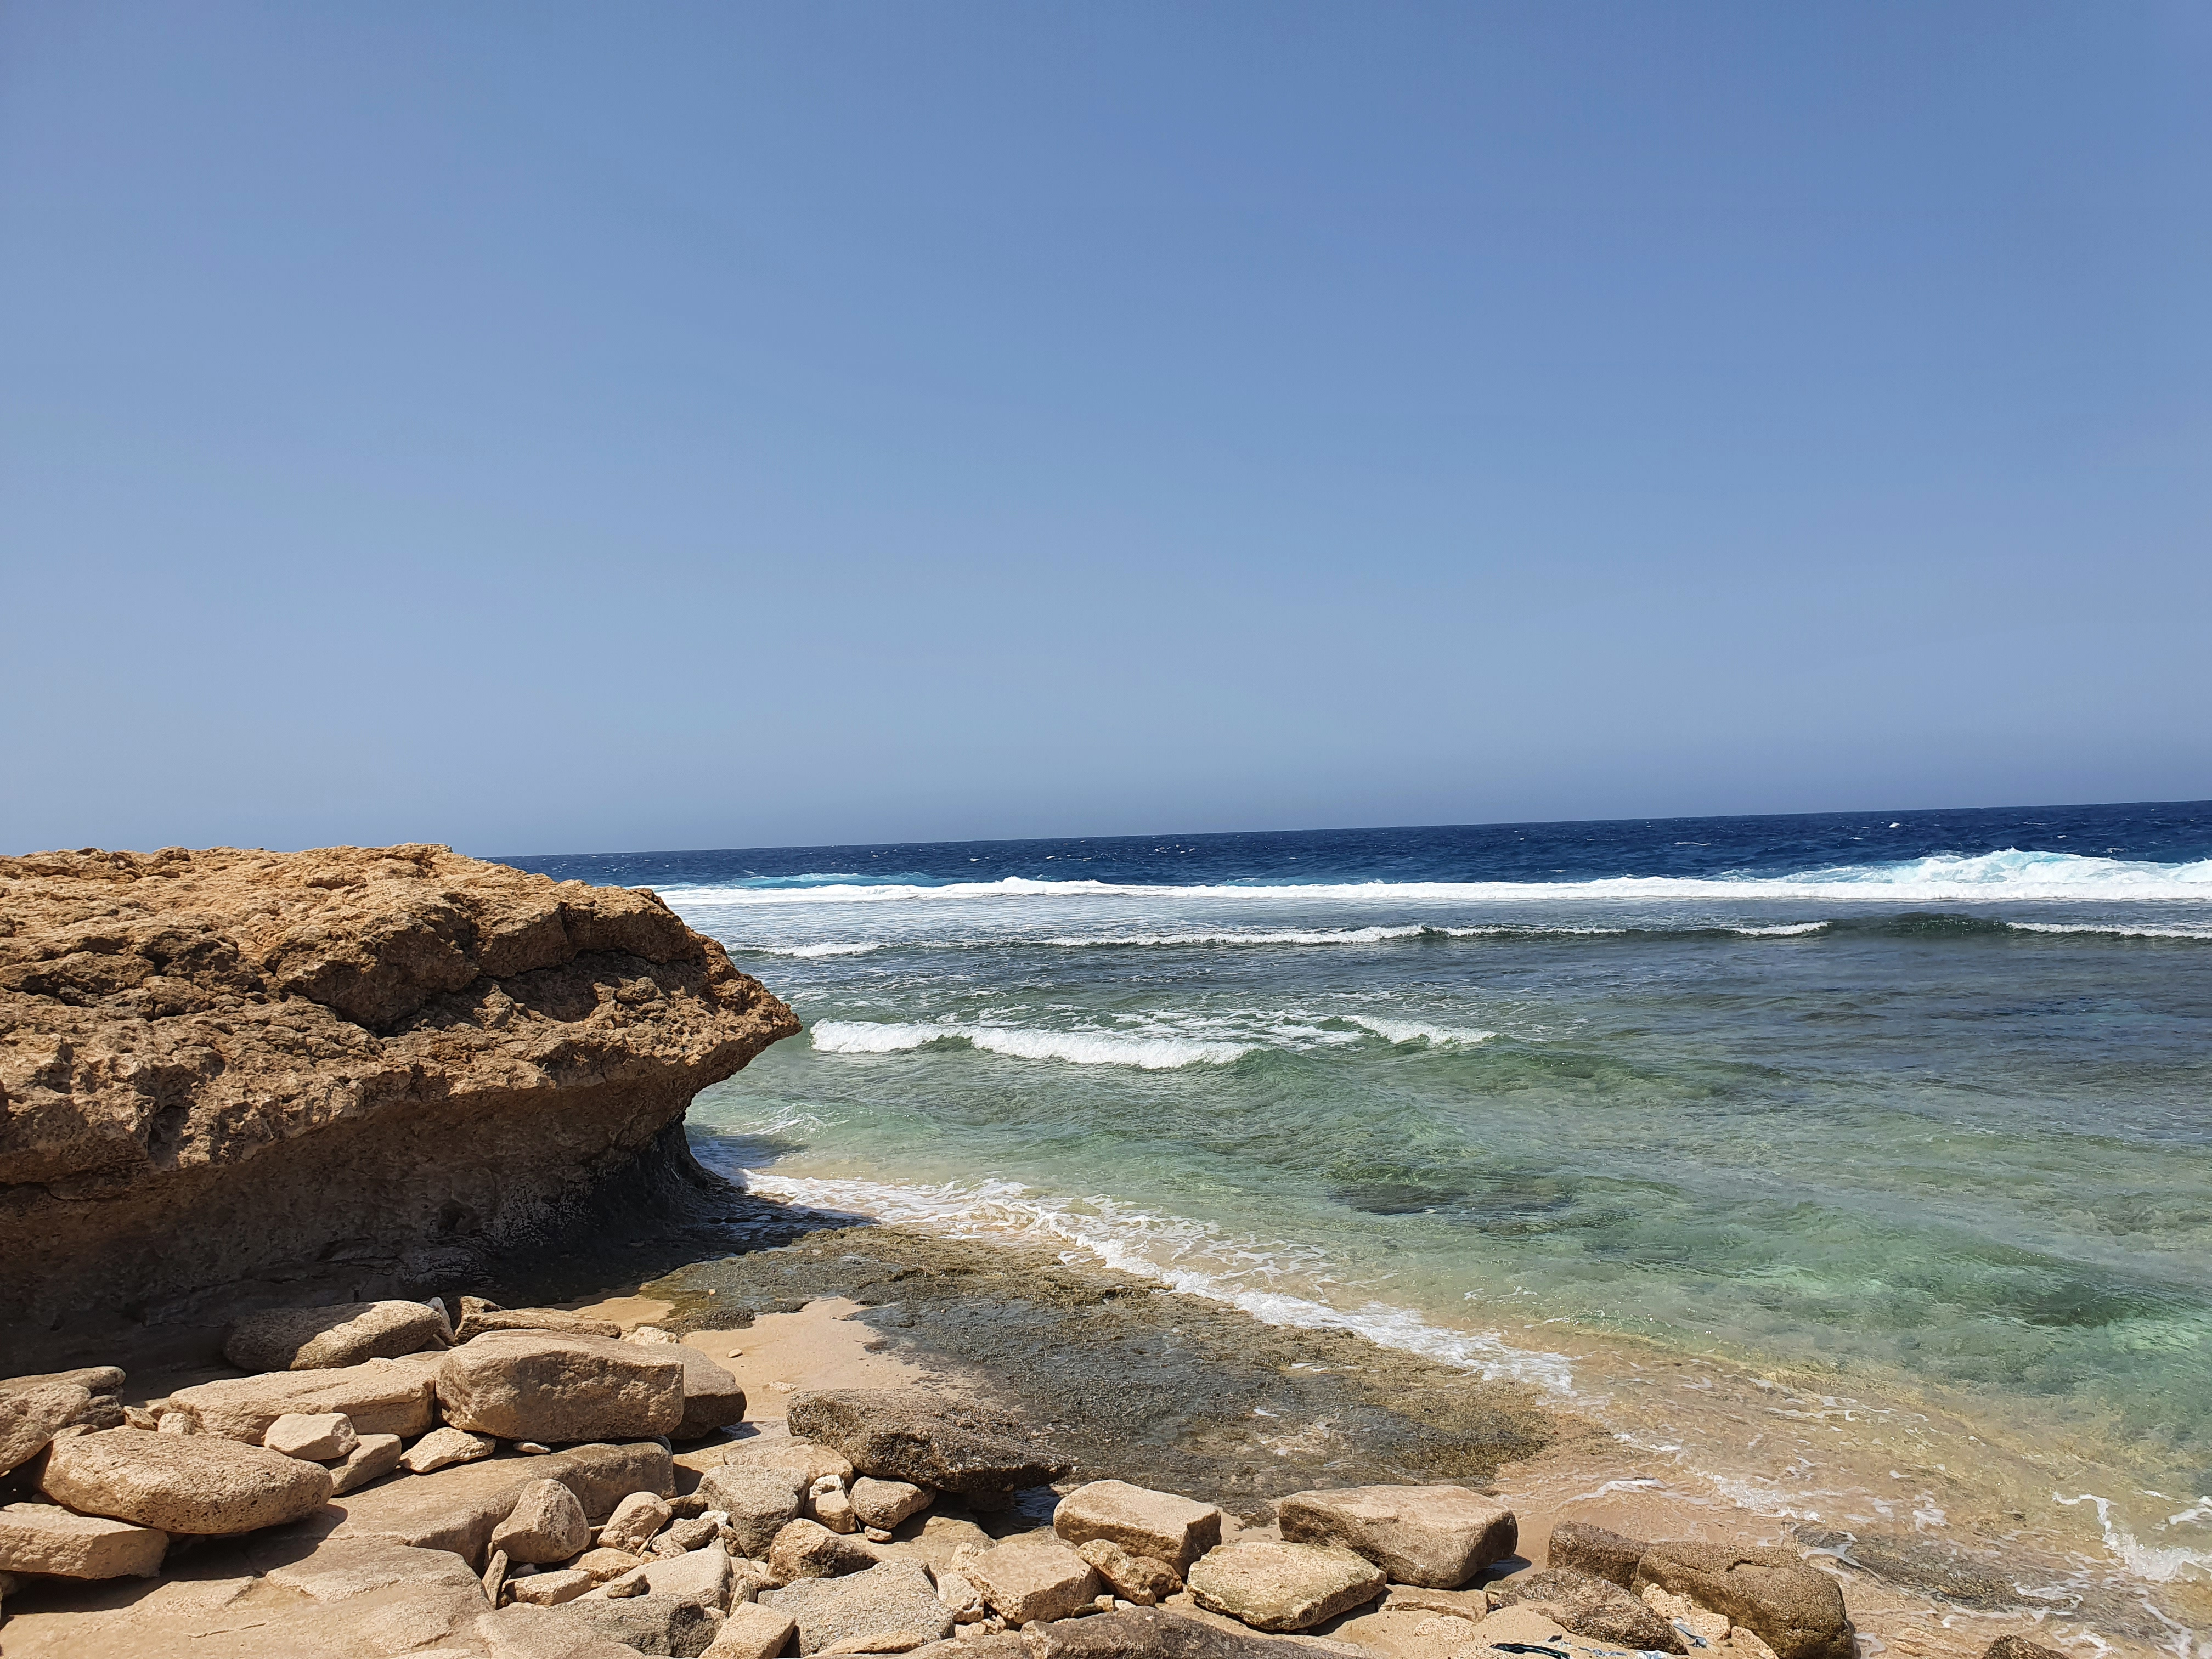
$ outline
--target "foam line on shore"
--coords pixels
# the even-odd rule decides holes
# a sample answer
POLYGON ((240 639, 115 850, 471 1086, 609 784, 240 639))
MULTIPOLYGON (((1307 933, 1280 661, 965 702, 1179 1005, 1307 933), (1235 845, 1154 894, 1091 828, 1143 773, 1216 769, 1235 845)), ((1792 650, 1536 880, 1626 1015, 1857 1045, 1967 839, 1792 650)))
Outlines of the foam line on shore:
POLYGON ((1233 1306, 1266 1324, 1347 1330, 1386 1347, 1421 1355, 1492 1380, 1523 1382, 1562 1396, 1575 1396, 1571 1359, 1564 1354, 1515 1347, 1497 1334, 1453 1331, 1430 1323, 1415 1312, 1375 1301, 1348 1311, 1264 1285, 1282 1275, 1281 1260, 1301 1254, 1291 1247, 1228 1240, 1202 1224, 1130 1210, 1102 1197, 1085 1200, 1082 1212, 1010 1182, 988 1182, 979 1187, 907 1188, 865 1180, 782 1176, 758 1170, 730 1170, 753 1191, 799 1204, 858 1213, 955 1237, 1047 1245, 1178 1291, 1233 1306), (1201 1255, 1230 1259, 1218 1267, 1199 1264, 1201 1255))
POLYGON ((1252 1044, 1165 1036, 1139 1036, 1099 1031, 1050 1031, 995 1026, 928 1023, 884 1024, 825 1020, 811 1027, 811 1040, 817 1051, 837 1054, 884 1054, 916 1049, 939 1041, 958 1041, 981 1050, 1029 1060, 1057 1060, 1081 1065, 1120 1065, 1149 1070, 1174 1069, 1190 1065, 1229 1063, 1252 1051, 1252 1044))

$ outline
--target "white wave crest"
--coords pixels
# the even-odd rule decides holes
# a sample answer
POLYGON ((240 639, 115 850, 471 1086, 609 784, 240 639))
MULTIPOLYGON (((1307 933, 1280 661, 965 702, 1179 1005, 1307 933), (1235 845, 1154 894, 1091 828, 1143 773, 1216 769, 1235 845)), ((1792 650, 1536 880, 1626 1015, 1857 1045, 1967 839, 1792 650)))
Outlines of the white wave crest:
POLYGON ((1419 936, 1433 932, 1455 932, 1459 930, 1434 930, 1418 925, 1340 929, 1160 933, 1049 937, 1034 942, 1046 945, 1075 948, 1101 946, 1249 945, 1322 945, 1372 944, 1419 936))
POLYGON ((1571 899, 1706 900, 1806 899, 1917 902, 1961 900, 2212 901, 2212 860, 2166 864, 2009 848, 1975 855, 1944 854, 1883 865, 1827 866, 1778 877, 1624 877, 1573 882, 1446 882, 1287 884, 1134 885, 1089 880, 1046 881, 1024 878, 940 884, 829 883, 812 886, 767 888, 696 886, 664 889, 659 895, 671 904, 703 907, 970 900, 996 898, 1206 897, 1244 900, 1513 902, 1571 899))
POLYGON ((1454 1331, 1432 1325, 1413 1311, 1372 1301, 1348 1311, 1273 1286, 1306 1253, 1287 1246, 1228 1239, 1200 1223, 1149 1215, 1094 1196, 1076 1207, 1010 1182, 988 1182, 979 1187, 906 1188, 862 1180, 823 1180, 744 1170, 745 1183, 755 1190, 793 1202, 860 1213, 957 1237, 1012 1239, 1063 1247, 1067 1260, 1083 1255, 1102 1265, 1235 1307, 1272 1326, 1350 1330, 1387 1347, 1419 1354, 1491 1379, 1524 1382, 1564 1395, 1573 1393, 1571 1360, 1562 1354, 1512 1347, 1496 1334, 1454 1331))
POLYGON ((977 1049, 1028 1060, 1056 1060, 1080 1065, 1117 1065, 1148 1070, 1175 1069, 1194 1064, 1229 1063, 1252 1051, 1253 1044, 1083 1030, 1057 1031, 974 1024, 915 1024, 824 1021, 811 1028, 815 1049, 839 1054, 880 1054, 911 1050, 945 1038, 963 1042, 977 1049))
POLYGON ((1745 937, 1790 937, 1804 935, 1826 930, 1831 924, 1825 921, 1787 925, 1735 927, 1728 929, 1729 933, 1745 937))
POLYGON ((1414 1022, 1377 1018, 1362 1015, 1347 1016, 1352 1024, 1357 1024, 1396 1045, 1421 1041, 1434 1046, 1473 1046, 1493 1039, 1498 1034, 1492 1030, 1429 1025, 1414 1022))
POLYGON ((866 954, 890 946, 894 941, 866 941, 845 943, 819 943, 783 946, 751 944, 738 948, 758 953, 802 958, 822 958, 866 954))
POLYGON ((2004 925, 2017 931, 2057 934, 2085 934, 2136 939, 2170 939, 2212 941, 2212 929, 2174 925, 2063 924, 2011 921, 2004 925))

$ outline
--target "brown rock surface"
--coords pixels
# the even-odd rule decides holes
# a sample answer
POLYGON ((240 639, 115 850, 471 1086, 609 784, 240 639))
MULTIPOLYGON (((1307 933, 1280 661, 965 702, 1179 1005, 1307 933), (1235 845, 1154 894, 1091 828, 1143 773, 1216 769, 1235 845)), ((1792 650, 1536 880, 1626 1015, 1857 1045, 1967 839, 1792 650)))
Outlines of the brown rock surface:
POLYGON ((1489 1586, 1490 1595, 1501 1606, 1540 1604, 1568 1632, 1642 1651, 1687 1654, 1688 1647, 1674 1627, 1644 1601, 1611 1580, 1562 1566, 1514 1575, 1489 1586))
POLYGON ((580 1446, 538 1457, 500 1457, 384 1482, 342 1498, 325 1513, 339 1517, 330 1535, 342 1539, 385 1538, 398 1543, 450 1550, 474 1565, 483 1561, 492 1530, 511 1512, 525 1489, 538 1478, 557 1480, 575 1496, 588 1518, 605 1516, 628 1494, 644 1489, 673 1491, 673 1468, 666 1452, 656 1443, 580 1446))
POLYGON ((1299 1632, 1372 1600, 1385 1589, 1384 1572, 1364 1558, 1338 1546, 1250 1539, 1219 1546, 1194 1565, 1188 1576, 1188 1587, 1200 1607, 1232 1617, 1255 1628, 1273 1632, 1299 1632))
POLYGON ((1651 1543, 1637 1570, 1635 1585, 1639 1593, 1648 1583, 1684 1596, 1750 1629, 1782 1659, 1852 1659, 1857 1650, 1838 1582, 1783 1551, 1686 1542, 1651 1543))
POLYGON ((1090 1482, 1066 1495, 1055 1508, 1053 1525, 1059 1538, 1076 1546, 1095 1540, 1108 1540, 1135 1554, 1165 1562, 1178 1573, 1186 1572, 1192 1563, 1221 1542, 1222 1514, 1218 1508, 1170 1493, 1150 1490, 1116 1479, 1090 1482))
POLYGON ((374 1358, 393 1358, 447 1345, 450 1330, 442 1314, 421 1303, 387 1300, 300 1308, 271 1309, 246 1315, 233 1323, 224 1340, 225 1359, 242 1370, 262 1372, 291 1370, 323 1370, 352 1366, 374 1358))
POLYGON ((1376 1564, 1396 1583, 1433 1589, 1455 1589, 1467 1583, 1480 1569, 1515 1552, 1518 1537, 1517 1518, 1505 1505, 1457 1486, 1373 1486, 1294 1493, 1281 1500, 1278 1513, 1285 1540, 1340 1546, 1376 1564))
POLYGON ((1635 1570, 1648 1547, 1645 1542, 1587 1522, 1568 1520, 1559 1522, 1550 1533, 1547 1557, 1549 1566, 1576 1571, 1607 1580, 1626 1589, 1633 1586, 1635 1570))
POLYGON ((414 1364, 374 1359, 359 1365, 325 1370, 272 1372, 248 1377, 220 1379, 177 1389, 169 1396, 172 1406, 188 1412, 205 1433, 258 1444, 279 1417, 295 1414, 344 1413, 358 1435, 393 1434, 410 1437, 428 1431, 434 1419, 434 1370, 414 1364))
POLYGON ((450 1352, 441 1364, 435 1386, 447 1423, 479 1433, 550 1443, 667 1435, 683 1420, 684 1367, 674 1356, 622 1340, 548 1331, 497 1331, 485 1334, 450 1352))
POLYGON ((365 1300, 477 1267, 501 1249, 582 1224, 613 1193, 682 1209, 716 1188, 684 1150, 679 1121, 691 1097, 799 1027, 789 1010, 648 893, 556 882, 425 845, 277 854, 234 849, 57 853, 0 860, 0 1254, 14 1268, 0 1284, 0 1324, 94 1327, 120 1316, 173 1317, 231 1303, 257 1278, 330 1257, 324 1273, 365 1300))

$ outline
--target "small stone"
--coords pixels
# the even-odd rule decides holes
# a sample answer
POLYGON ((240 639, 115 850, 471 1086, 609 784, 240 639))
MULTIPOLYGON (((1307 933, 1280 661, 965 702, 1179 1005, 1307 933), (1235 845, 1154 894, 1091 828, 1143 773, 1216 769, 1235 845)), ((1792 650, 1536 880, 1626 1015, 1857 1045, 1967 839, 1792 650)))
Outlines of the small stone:
POLYGON ((666 1558, 690 1553, 717 1540, 721 1527, 717 1521, 703 1515, 691 1518, 677 1520, 651 1541, 650 1553, 657 1557, 666 1558))
POLYGON ((605 1587, 602 1593, 609 1598, 620 1600, 643 1596, 647 1591, 643 1577, 629 1577, 611 1582, 605 1587))
POLYGON ((649 1591, 631 1596, 614 1596, 611 1585, 565 1603, 558 1610, 561 1614, 578 1620, 611 1641, 624 1644, 641 1653, 695 1656, 703 1652, 719 1632, 721 1613, 690 1599, 649 1591))
POLYGON ((1454 1589, 1468 1583, 1481 1568, 1512 1554, 1517 1544, 1517 1521, 1510 1510, 1466 1487, 1448 1486, 1376 1486, 1294 1493, 1279 1501, 1279 1527, 1284 1540, 1346 1547, 1383 1569, 1392 1581, 1425 1588, 1454 1589))
POLYGON ((715 1639, 705 1651, 701 1659, 775 1659, 795 1632, 795 1622, 787 1612, 754 1603, 744 1603, 732 1608, 715 1639))
POLYGON ((642 1557, 651 1540, 669 1523, 672 1512, 668 1504, 653 1493, 638 1491, 623 1498, 599 1531, 598 1544, 603 1547, 624 1550, 642 1557))
POLYGON ((228 1363, 245 1371, 269 1371, 349 1367, 374 1358, 401 1357, 429 1348, 442 1348, 451 1338, 443 1313, 413 1302, 384 1301, 319 1308, 276 1310, 245 1316, 230 1326, 222 1348, 228 1363))
POLYGON ((969 1559, 962 1571, 979 1587, 993 1609, 1015 1625, 1071 1617, 1100 1592, 1100 1577, 1091 1564, 1066 1544, 1044 1536, 1013 1538, 969 1559))
POLYGON ((850 1534, 859 1529, 860 1522, 851 1498, 842 1490, 833 1486, 830 1489, 814 1493, 810 1504, 813 1518, 830 1530, 842 1534, 850 1534))
POLYGON ((590 1545, 590 1529, 582 1505, 566 1486, 556 1480, 538 1480, 526 1484, 506 1518, 495 1528, 490 1540, 493 1548, 504 1551, 512 1561, 539 1565, 565 1561, 577 1556, 590 1545))
POLYGON ((76 1514, 58 1505, 16 1503, 0 1507, 0 1571, 47 1574, 80 1579, 158 1576, 169 1539, 164 1531, 103 1517, 76 1514))
POLYGON ((2064 1656, 2051 1648, 2036 1644, 2017 1635, 2006 1635, 1996 1638, 1984 1651, 1982 1659, 2064 1659, 2064 1656))
POLYGON ((319 1462, 336 1462, 347 1458, 360 1442, 349 1417, 341 1413, 288 1413, 279 1416, 263 1434, 262 1444, 289 1456, 319 1462))
POLYGON ((1222 1513, 1217 1507, 1110 1479, 1085 1484, 1062 1498, 1054 1512, 1054 1531, 1066 1542, 1075 1547, 1096 1539, 1109 1540, 1133 1554, 1165 1562, 1179 1574, 1221 1540, 1222 1513))
POLYGON ((939 1601, 952 1614, 957 1624, 970 1624, 979 1622, 990 1615, 981 1590, 963 1572, 946 1571, 937 1574, 936 1587, 939 1601))
POLYGON ((123 1409, 125 1425, 148 1431, 158 1431, 159 1419, 152 1410, 134 1406, 127 1406, 123 1409))
POLYGON ((334 1480, 333 1496, 340 1496, 354 1491, 397 1469, 403 1454, 403 1442, 397 1434, 374 1434, 360 1437, 353 1451, 331 1472, 334 1480))
POLYGON ((1110 1538, 1096 1538, 1082 1543, 1078 1552, 1099 1574, 1103 1582, 1133 1606, 1151 1606, 1183 1589, 1182 1578, 1163 1560, 1134 1553, 1110 1538))
POLYGON ((931 1638, 910 1631, 891 1630, 849 1638, 817 1650, 823 1656, 898 1654, 909 1652, 925 1645, 931 1638))
POLYGON ((513 1449, 520 1454, 528 1455, 549 1455, 552 1448, 539 1442, 525 1440, 513 1443, 513 1449))
POLYGON ((891 1530, 872 1526, 866 1526, 861 1528, 861 1535, 869 1542, 880 1545, 893 1541, 896 1534, 891 1530))
POLYGON ((856 1515, 866 1526, 891 1530, 930 1506, 934 1495, 927 1489, 910 1482, 863 1477, 852 1481, 848 1495, 856 1515))
POLYGON ((399 1466, 414 1474, 424 1474, 454 1465, 474 1462, 491 1456, 498 1449, 495 1439, 447 1425, 433 1431, 408 1448, 399 1461, 399 1466))
POLYGON ((495 1609, 501 1605, 502 1590, 509 1571, 509 1558, 503 1551, 495 1550, 491 1553, 481 1581, 486 1600, 495 1609))
POLYGON ((1301 1631, 1373 1599, 1385 1588, 1384 1573, 1366 1559, 1340 1547, 1255 1539, 1219 1546, 1193 1565, 1186 1582, 1199 1607, 1232 1617, 1260 1630, 1279 1632, 1301 1631))
POLYGON ((727 1523, 747 1556, 763 1555, 779 1530, 799 1515, 799 1473, 792 1468, 763 1465, 733 1467, 726 1463, 722 1468, 709 1469, 701 1479, 697 1494, 727 1516, 727 1523))
POLYGON ((596 1582, 605 1582, 621 1576, 643 1564, 641 1558, 625 1550, 609 1547, 596 1547, 584 1553, 571 1564, 576 1569, 589 1573, 596 1582))
POLYGON ((121 1427, 56 1439, 49 1455, 41 1488, 49 1497, 81 1513, 109 1517, 176 1534, 228 1534, 298 1520, 320 1508, 332 1494, 332 1477, 322 1468, 263 1448, 209 1436, 172 1436, 121 1427))
POLYGON ((173 1409, 161 1414, 157 1421, 155 1432, 173 1436, 197 1435, 204 1432, 202 1422, 198 1414, 189 1410, 173 1409))
POLYGON ((829 1577, 866 1570, 880 1559, 873 1547, 857 1539, 831 1532, 816 1522, 799 1518, 787 1523, 775 1534, 766 1556, 774 1577, 786 1583, 799 1579, 829 1577))

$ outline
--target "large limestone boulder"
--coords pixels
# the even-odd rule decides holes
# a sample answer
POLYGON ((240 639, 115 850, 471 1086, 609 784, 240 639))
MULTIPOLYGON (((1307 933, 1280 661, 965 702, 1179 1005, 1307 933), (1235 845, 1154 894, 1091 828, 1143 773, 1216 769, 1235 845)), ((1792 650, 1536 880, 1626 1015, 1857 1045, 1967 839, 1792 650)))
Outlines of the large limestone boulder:
POLYGON ((671 1437, 679 1441, 697 1440, 744 1420, 748 1400, 733 1374, 690 1346, 667 1344, 663 1352, 678 1358, 684 1368, 684 1413, 671 1437))
POLYGON ((165 1435, 125 1427, 69 1437, 54 1443, 41 1487, 47 1496, 82 1513, 121 1520, 175 1534, 228 1534, 298 1520, 320 1509, 332 1494, 332 1477, 324 1468, 264 1448, 216 1437, 165 1435))
POLYGON ((226 1334, 222 1350, 227 1361, 242 1370, 325 1370, 355 1365, 373 1358, 390 1358, 447 1346, 451 1334, 444 1315, 423 1304, 399 1299, 318 1307, 277 1309, 250 1313, 234 1322, 226 1334))
POLYGON ((291 1413, 279 1416, 264 1433, 262 1444, 290 1456, 314 1462, 337 1462, 348 1457, 359 1445, 359 1437, 349 1417, 343 1413, 291 1413))
POLYGON ((1055 1508, 1053 1523, 1056 1534, 1073 1546, 1103 1539, 1119 1545, 1132 1553, 1164 1562, 1179 1573, 1220 1542, 1222 1515, 1217 1507, 1170 1493, 1146 1489, 1116 1480, 1090 1482, 1066 1495, 1055 1508))
POLYGON ((1164 1561, 1152 1557, 1137 1555, 1109 1539, 1097 1538, 1079 1545, 1078 1553, 1094 1567, 1105 1584, 1115 1596, 1140 1607, 1153 1606, 1185 1588, 1179 1574, 1164 1561))
POLYGON ((1637 1595, 1607 1579, 1566 1568, 1556 1567, 1511 1576, 1489 1586, 1490 1596, 1501 1606, 1540 1604, 1568 1632, 1643 1651, 1686 1654, 1690 1650, 1673 1625, 1637 1595))
POLYGON ((1187 1585, 1200 1607, 1236 1619, 1257 1629, 1276 1632, 1299 1632, 1374 1599, 1385 1589, 1384 1573, 1364 1557, 1334 1546, 1252 1539, 1219 1546, 1194 1565, 1187 1585))
POLYGON ((837 1534, 811 1520, 802 1518, 789 1522, 776 1533, 765 1556, 770 1569, 779 1579, 787 1582, 802 1578, 830 1577, 862 1571, 881 1559, 875 1547, 856 1537, 837 1534))
POLYGON ((887 1561, 842 1577, 805 1579, 760 1593, 759 1602, 792 1618, 797 1626, 799 1652, 808 1656, 851 1638, 902 1631, 932 1642, 951 1635, 954 1622, 924 1569, 911 1561, 887 1561))
POLYGON ((1071 1617, 1100 1594, 1101 1580, 1090 1562, 1067 1545, 1053 1539, 1032 1535, 1010 1539, 964 1561, 962 1573, 981 1589, 990 1607, 1013 1626, 1071 1617))
POLYGON ((448 1425, 505 1439, 556 1443, 621 1439, 668 1435, 682 1423, 684 1367, 679 1359, 622 1340, 541 1331, 496 1331, 480 1336, 447 1353, 437 1374, 437 1395, 448 1425))
POLYGON ((434 1370, 422 1364, 386 1359, 343 1368, 274 1372, 241 1378, 222 1379, 177 1389, 169 1398, 173 1407, 189 1412, 204 1433, 258 1443, 279 1417, 343 1413, 359 1435, 395 1434, 410 1439, 428 1431, 434 1419, 434 1370))
POLYGON ((1668 1542, 1650 1544, 1638 1565, 1633 1586, 1639 1594, 1649 1584, 1686 1597, 1750 1629, 1782 1659, 1853 1659, 1856 1643, 1838 1581, 1781 1551, 1698 1543, 1668 1542))
POLYGON ((942 1492, 989 1493, 1046 1484, 1066 1475, 1071 1466, 1042 1449, 976 1424, 963 1410, 933 1396, 911 1390, 824 1390, 797 1394, 786 1417, 792 1435, 825 1443, 843 1455, 858 1472, 880 1479, 901 1480, 942 1492))
POLYGON ((1466 1583, 1483 1567, 1512 1554, 1517 1544, 1517 1521, 1510 1510, 1469 1489, 1455 1486, 1378 1486, 1294 1493, 1279 1504, 1279 1530, 1285 1540, 1335 1545, 1350 1550, 1382 1567, 1394 1582, 1427 1588, 1454 1589, 1466 1583))
POLYGON ((690 1099, 799 1027, 790 1011, 649 892, 558 882, 424 845, 283 854, 234 849, 54 853, 1 860, 0 1095, 9 1104, 1 1147, 0 1322, 59 1347, 127 1320, 202 1318, 234 1304, 241 1285, 308 1283, 333 1298, 379 1300, 488 1268, 501 1250, 583 1227, 610 1200, 696 1214, 726 1191, 690 1158, 681 1125, 690 1099))
POLYGON ((99 1516, 78 1515, 57 1505, 17 1503, 0 1507, 0 1572, 31 1572, 85 1579, 156 1576, 169 1540, 164 1531, 99 1516))
MULTIPOLYGON (((668 1595, 719 1610, 727 1610, 738 1581, 731 1557, 721 1547, 708 1547, 647 1562, 588 1592, 592 1599, 623 1599, 640 1594, 668 1595)), ((762 1581, 753 1577, 748 1583, 756 1586, 762 1581)))
POLYGON ((1646 1543, 1587 1522, 1569 1520, 1557 1522, 1549 1537, 1547 1557, 1549 1566, 1576 1571, 1606 1580, 1625 1589, 1633 1587, 1635 1571, 1648 1547, 1646 1543))

